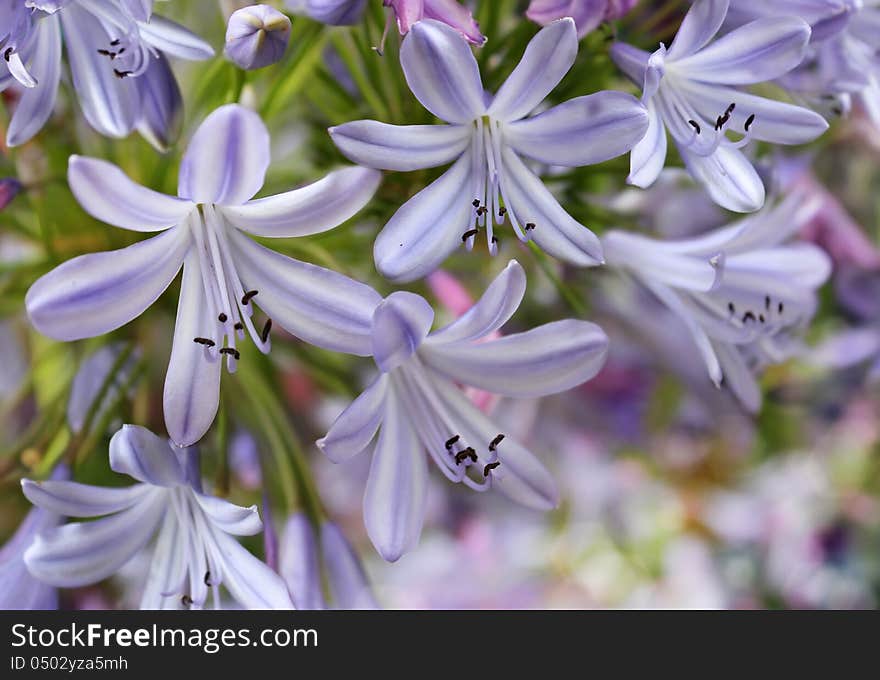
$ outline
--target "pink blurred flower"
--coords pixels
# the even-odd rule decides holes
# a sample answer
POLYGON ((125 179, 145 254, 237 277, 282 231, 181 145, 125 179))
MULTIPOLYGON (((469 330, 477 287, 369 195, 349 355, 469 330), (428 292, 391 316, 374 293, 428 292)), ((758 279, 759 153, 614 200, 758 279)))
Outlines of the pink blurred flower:
POLYGON ((576 24, 579 38, 583 37, 594 30, 603 22, 621 18, 635 6, 637 0, 532 0, 525 15, 533 21, 541 25, 545 25, 557 19, 565 17, 572 17, 576 24))
POLYGON ((472 44, 481 45, 485 43, 486 37, 480 32, 479 28, 470 11, 456 0, 383 0, 384 5, 392 7, 396 15, 399 31, 403 35, 407 34, 414 23, 425 18, 438 20, 459 31, 472 44))

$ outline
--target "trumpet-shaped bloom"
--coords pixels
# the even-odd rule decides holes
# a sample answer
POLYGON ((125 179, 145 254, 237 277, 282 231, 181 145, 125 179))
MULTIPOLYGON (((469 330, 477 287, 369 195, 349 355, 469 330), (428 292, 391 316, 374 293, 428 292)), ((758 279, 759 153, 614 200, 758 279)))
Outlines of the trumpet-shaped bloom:
POLYGON ((242 8, 234 12, 230 17, 227 25, 225 53, 230 60, 243 69, 258 69, 278 62, 283 56, 289 40, 291 29, 291 22, 285 15, 270 6, 261 4, 242 8))
POLYGON ((599 163, 627 152, 645 133, 648 123, 645 108, 629 94, 608 91, 573 99, 528 118, 572 66, 579 47, 573 20, 563 19, 543 28, 529 44, 519 65, 494 97, 486 101, 476 60, 467 44, 449 26, 427 19, 416 24, 402 44, 401 61, 409 87, 424 106, 448 125, 397 126, 370 120, 354 121, 329 130, 334 141, 344 154, 359 164, 380 169, 403 171, 453 164, 438 180, 412 197, 394 215, 375 240, 374 257, 379 272, 395 281, 411 281, 432 272, 455 248, 464 244, 470 249, 483 229, 490 253, 498 252, 494 227, 508 219, 520 241, 534 240, 547 253, 582 267, 602 263, 602 250, 596 235, 569 215, 522 158, 540 163, 572 167, 599 163))
POLYGON ((525 16, 541 25, 545 25, 555 20, 570 16, 576 23, 579 38, 583 37, 597 28, 601 23, 622 18, 635 6, 637 0, 531 0, 525 16))
POLYGON ((202 492, 196 452, 178 449, 143 428, 128 425, 116 433, 110 441, 110 466, 116 472, 134 477, 139 483, 126 487, 98 487, 69 481, 21 482, 27 499, 46 511, 77 518, 102 518, 89 522, 75 522, 42 531, 23 556, 30 572, 42 581, 59 587, 76 587, 98 582, 118 572, 158 535, 152 550, 152 562, 141 601, 141 609, 204 607, 210 592, 217 606, 221 584, 239 604, 250 609, 292 609, 290 597, 282 579, 232 538, 257 534, 263 529, 256 507, 240 507, 202 492))
POLYGON ((193 60, 210 59, 214 49, 178 24, 151 13, 151 3, 140 0, 69 0, 65 2, 41 2, 17 0, 0 0, 0 50, 4 58, 0 63, 0 92, 17 82, 24 90, 7 130, 7 143, 12 146, 24 143, 41 129, 53 111, 62 69, 62 41, 66 49, 73 86, 86 119, 98 132, 113 137, 124 137, 137 128, 156 147, 165 148, 174 140, 181 104, 180 93, 167 62, 166 55, 193 60))
POLYGON ((388 561, 394 561, 417 544, 424 518, 428 455, 451 482, 460 482, 479 492, 496 486, 512 499, 537 509, 550 509, 558 503, 555 482, 538 459, 513 437, 505 436, 494 423, 468 400, 456 383, 514 397, 536 397, 564 391, 591 379, 604 365, 608 338, 597 325, 583 321, 565 320, 547 324, 523 333, 491 338, 492 334, 508 321, 519 305, 525 290, 525 273, 513 260, 469 311, 449 325, 431 333, 435 313, 423 298, 406 292, 393 293, 376 308, 372 321, 372 354, 380 374, 340 416, 317 445, 334 462, 344 462, 367 448, 378 432, 364 499, 364 514, 367 531, 378 552, 388 561))
POLYGON ((376 171, 355 167, 336 171, 311 185, 278 195, 252 200, 262 186, 270 155, 268 132, 257 114, 238 105, 226 105, 208 116, 194 135, 181 164, 177 197, 167 196, 138 185, 115 166, 101 160, 76 156, 70 158, 68 178, 72 191, 85 210, 98 219, 124 229, 160 234, 121 250, 80 256, 64 263, 35 282, 25 298, 31 323, 46 336, 68 341, 105 334, 141 315, 184 268, 173 346, 164 389, 164 408, 169 436, 183 447, 198 441, 212 424, 217 409, 222 358, 231 372, 244 351, 237 344, 249 335, 258 351, 269 352, 273 321, 305 341, 330 349, 368 356, 372 310, 381 299, 372 289, 335 272, 278 254, 252 241, 245 233, 263 237, 297 237, 329 230, 353 216, 371 198, 381 179, 376 171), (260 325, 253 316, 256 304, 271 318, 260 325))
POLYGON ((780 83, 815 106, 829 109, 831 113, 839 115, 847 112, 853 100, 861 106, 880 129, 880 0, 786 0, 770 3, 757 3, 746 0, 731 0, 732 17, 739 24, 756 16, 776 16, 795 14, 810 22, 813 28, 813 41, 802 66, 782 79, 780 83))
MULTIPOLYGON (((456 0, 383 0, 383 4, 392 9, 401 35, 406 35, 414 24, 423 19, 433 19, 443 22, 459 32, 471 43, 481 45, 486 41, 470 11, 456 0)), ((348 25, 357 23, 362 17, 367 0, 288 0, 287 6, 302 10, 313 19, 331 25, 348 25)))
POLYGON ((609 265, 630 273, 648 288, 663 303, 682 318, 694 339, 713 382, 718 386, 724 381, 749 411, 759 411, 762 395, 753 375, 754 369, 789 359, 793 348, 792 333, 809 322, 817 307, 816 291, 830 276, 831 263, 824 251, 809 243, 784 243, 809 221, 820 207, 819 202, 802 193, 793 193, 777 205, 732 225, 692 239, 673 241, 660 241, 631 233, 611 231, 603 239, 609 265))
POLYGON ((800 144, 814 140, 828 128, 827 121, 811 110, 746 93, 740 87, 777 79, 796 68, 803 61, 811 35, 810 26, 801 18, 790 16, 760 18, 713 41, 727 15, 729 0, 695 0, 669 49, 663 44, 653 55, 620 42, 612 47, 612 58, 633 81, 643 86, 643 98, 648 108, 651 127, 632 153, 630 183, 643 188, 653 184, 666 163, 668 130, 691 176, 702 185, 717 204, 736 212, 752 212, 764 205, 765 187, 754 167, 741 150, 753 139, 782 144, 800 144), (735 141, 727 133, 736 133, 735 141))

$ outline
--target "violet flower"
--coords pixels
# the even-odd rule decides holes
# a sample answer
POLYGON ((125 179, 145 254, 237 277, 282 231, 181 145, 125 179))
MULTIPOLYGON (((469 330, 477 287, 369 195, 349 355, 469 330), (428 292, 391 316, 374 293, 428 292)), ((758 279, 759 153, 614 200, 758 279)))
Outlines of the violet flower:
POLYGON ((249 70, 262 68, 280 61, 287 47, 291 31, 291 23, 289 18, 269 5, 259 4, 242 8, 234 12, 229 18, 227 26, 225 52, 228 58, 240 68, 249 70))
POLYGON ((799 16, 812 24, 813 40, 803 65, 780 80, 780 84, 816 107, 837 115, 847 114, 853 101, 861 105, 876 127, 880 128, 880 0, 782 0, 771 3, 760 3, 749 0, 731 0, 732 19, 740 23, 756 16, 777 16, 789 14, 799 16))
POLYGON ((140 604, 141 609, 202 608, 212 592, 215 605, 219 606, 221 584, 239 604, 251 609, 292 609, 288 592, 281 578, 244 548, 232 537, 253 535, 263 530, 256 506, 245 508, 202 493, 195 452, 178 449, 145 429, 127 424, 110 441, 110 467, 117 473, 129 475, 140 482, 130 487, 99 487, 68 481, 22 481, 23 491, 30 501, 47 511, 79 518, 101 517, 91 522, 75 522, 41 532, 23 556, 30 572, 42 581, 59 587, 76 587, 98 582, 118 572, 158 535, 152 551, 152 565, 140 604))
POLYGON ((567 17, 571 17, 575 22, 579 39, 583 37, 597 28, 601 23, 622 18, 636 5, 637 0, 531 0, 525 15, 531 20, 541 25, 545 25, 555 20, 567 17))
POLYGON ((485 96, 476 59, 465 41, 452 28, 430 19, 417 23, 402 43, 401 62, 409 87, 425 107, 448 125, 398 126, 370 120, 355 121, 330 129, 333 140, 344 154, 361 165, 400 172, 454 163, 441 177, 406 202, 383 228, 374 245, 374 262, 382 275, 396 281, 411 281, 432 272, 458 246, 472 247, 482 228, 491 254, 498 251, 493 225, 509 220, 520 241, 534 240, 545 252, 579 266, 596 266, 604 260, 598 237, 570 216, 521 157, 552 165, 576 167, 605 161, 627 152, 644 134, 648 124, 645 108, 632 96, 620 92, 606 91, 574 99, 528 118, 572 66, 579 47, 573 20, 563 19, 543 28, 529 44, 519 65, 492 99, 485 96))
POLYGON ((760 18, 713 41, 726 18, 729 0, 695 0, 668 51, 663 43, 653 55, 621 42, 614 45, 611 54, 618 66, 636 83, 643 86, 643 98, 648 108, 651 127, 632 151, 630 183, 643 188, 652 185, 665 165, 667 150, 666 130, 670 133, 689 172, 719 205, 735 212, 753 212, 762 206, 766 197, 763 182, 748 158, 741 151, 752 139, 782 144, 801 144, 814 140, 828 128, 826 120, 811 110, 744 92, 739 87, 777 79, 798 66, 804 58, 811 33, 808 23, 794 16, 760 18), (740 137, 735 141, 727 136, 732 131, 740 137))
POLYGON ((822 250, 809 243, 784 244, 818 211, 819 202, 801 193, 793 193, 778 205, 726 227, 701 236, 682 240, 660 241, 628 232, 611 231, 603 239, 609 266, 628 272, 642 283, 664 304, 681 317, 695 341, 712 381, 720 387, 723 380, 749 412, 757 412, 761 405, 761 392, 752 372, 770 363, 780 363, 791 356, 793 345, 791 333, 807 324, 817 308, 816 291, 830 277, 831 261, 822 250))
POLYGON ((491 420, 471 403, 456 383, 515 397, 537 397, 564 391, 591 379, 603 367, 608 339, 599 327, 586 321, 566 320, 550 323, 522 333, 486 340, 513 315, 525 292, 525 271, 512 260, 466 315, 431 333, 434 312, 423 298, 407 292, 394 292, 375 309, 372 321, 372 354, 380 373, 368 387, 340 416, 317 445, 334 462, 344 462, 364 450, 378 433, 364 499, 364 518, 368 534, 383 559, 394 561, 417 544, 424 516, 427 481, 426 451, 449 481, 462 483, 479 492, 496 486, 511 498, 530 507, 547 510, 557 504, 557 492, 552 478, 536 457, 512 437, 505 437, 491 420))
POLYGON ((211 113, 196 131, 183 158, 179 174, 178 197, 167 196, 138 185, 114 165, 98 159, 74 156, 69 160, 68 183, 79 202, 90 215, 126 230, 162 233, 120 250, 79 256, 57 267, 32 285, 25 299, 31 323, 46 336, 68 341, 101 335, 128 323, 152 304, 184 267, 172 352, 165 383, 164 408, 169 436, 181 447, 196 443, 209 428, 217 411, 222 358, 232 373, 242 353, 236 343, 249 335, 258 351, 269 352, 272 321, 302 339, 325 348, 363 355, 370 354, 370 319, 380 297, 372 289, 335 272, 278 254, 254 242, 244 234, 274 238, 304 236, 328 230, 350 218, 369 201, 380 181, 378 172, 356 167, 339 170, 310 185, 278 195, 251 200, 262 186, 270 157, 269 133, 257 114, 238 105, 227 105, 211 113), (259 328, 253 316, 256 303, 272 318, 259 328))
POLYGON ((25 88, 7 130, 7 145, 14 146, 26 142, 42 128, 53 110, 62 71, 62 35, 70 68, 73 86, 86 119, 97 132, 113 137, 124 137, 137 128, 156 146, 164 149, 172 140, 180 106, 180 93, 166 60, 166 54, 184 59, 203 60, 213 56, 213 48, 181 26, 151 13, 151 3, 140 0, 72 0, 49 2, 0 0, 0 50, 5 58, 0 61, 0 92, 15 84, 25 88))

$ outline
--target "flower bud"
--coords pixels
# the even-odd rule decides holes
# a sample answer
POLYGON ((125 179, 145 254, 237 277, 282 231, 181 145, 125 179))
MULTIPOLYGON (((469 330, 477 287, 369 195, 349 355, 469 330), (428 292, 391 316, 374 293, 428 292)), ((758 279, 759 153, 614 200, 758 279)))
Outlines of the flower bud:
POLYGON ((291 22, 284 14, 267 5, 253 5, 236 11, 230 16, 227 27, 225 53, 230 60, 241 68, 249 70, 268 66, 279 61, 285 52, 291 32, 291 22))

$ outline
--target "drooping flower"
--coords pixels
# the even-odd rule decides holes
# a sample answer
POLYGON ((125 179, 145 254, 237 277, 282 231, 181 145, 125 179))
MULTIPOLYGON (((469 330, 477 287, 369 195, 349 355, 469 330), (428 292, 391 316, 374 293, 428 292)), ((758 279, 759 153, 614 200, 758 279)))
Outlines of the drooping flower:
POLYGON ((285 580, 297 609, 315 610, 328 609, 328 603, 324 598, 322 584, 322 567, 326 577, 332 608, 346 610, 376 609, 377 605, 371 591, 361 564, 339 527, 332 522, 323 521, 317 533, 310 520, 303 513, 296 513, 288 519, 282 535, 280 551, 280 573, 285 580))
POLYGON ((53 110, 62 69, 62 35, 71 72, 73 86, 86 119, 98 132, 113 137, 125 137, 137 127, 153 145, 163 148, 173 141, 180 105, 180 93, 167 62, 166 55, 192 60, 203 60, 213 56, 213 48, 185 28, 158 15, 151 15, 151 3, 140 0, 69 0, 65 2, 40 2, 16 0, 0 0, 0 50, 5 58, 0 63, 0 91, 16 83, 24 89, 7 130, 7 145, 14 146, 24 143, 41 129, 53 110))
POLYGON ((262 68, 280 61, 287 47, 291 31, 291 23, 288 17, 269 5, 259 4, 242 8, 234 12, 230 17, 227 24, 225 52, 228 58, 241 68, 250 70, 262 68))
POLYGON ((24 554, 28 570, 41 581, 60 587, 75 587, 96 583, 114 574, 142 551, 158 533, 152 552, 152 562, 140 604, 142 609, 204 607, 210 592, 217 607, 221 584, 244 607, 254 609, 285 609, 293 607, 282 579, 232 538, 257 534, 263 529, 256 506, 241 507, 202 492, 196 452, 175 447, 142 427, 125 425, 110 441, 110 466, 115 472, 133 477, 140 483, 127 487, 98 487, 70 481, 22 481, 23 491, 30 501, 47 511, 78 518, 102 518, 87 522, 75 522, 42 531, 24 554))
MULTIPOLYGON (((55 512, 40 508, 33 508, 7 543, 0 548, 0 582, 3 586, 0 590, 0 610, 53 610, 58 608, 58 593, 55 587, 36 579, 28 570, 24 561, 24 553, 40 533, 55 527, 62 522, 62 517, 55 512)), ((65 479, 70 475, 64 466, 58 466, 53 473, 52 479, 57 481, 65 479)))
POLYGON ((777 79, 797 67, 803 60, 811 34, 809 25, 800 18, 788 16, 757 19, 713 41, 726 18, 729 0, 695 0, 668 51, 663 43, 653 55, 623 43, 615 43, 610 54, 617 64, 635 83, 643 86, 643 98, 649 110, 650 128, 632 151, 630 183, 643 188, 652 185, 665 165, 668 130, 689 172, 720 206, 736 212, 752 212, 764 205, 765 187, 755 168, 741 150, 753 139, 781 144, 800 144, 814 140, 828 128, 826 120, 811 110, 747 93, 740 87, 777 79), (735 141, 727 136, 731 132, 739 136, 735 141))
POLYGON ((304 188, 251 201, 262 185, 270 157, 269 134, 258 115, 238 105, 226 105, 208 116, 193 136, 179 171, 178 197, 167 196, 138 185, 114 165, 98 159, 72 156, 67 177, 72 191, 84 209, 96 218, 125 229, 161 234, 118 251, 82 255, 64 263, 35 282, 25 298, 32 325, 47 336, 68 341, 104 334, 131 321, 152 304, 184 267, 172 352, 165 383, 164 408, 169 436, 184 447, 198 441, 212 423, 218 406, 221 360, 226 357, 228 370, 234 371, 241 352, 236 343, 249 335, 258 351, 268 352, 273 321, 305 341, 330 349, 363 355, 370 354, 370 318, 380 298, 372 289, 335 272, 278 254, 252 241, 245 233, 263 237, 295 237, 327 231, 353 216, 371 198, 380 180, 377 171, 354 167, 339 170, 304 188), (260 330, 253 316, 256 303, 271 317, 260 330))
MULTIPOLYGON (((401 35, 406 35, 415 23, 424 19, 433 19, 446 24, 459 32, 471 43, 481 46, 486 40, 470 11, 456 0, 383 0, 383 4, 392 9, 401 35)), ((300 10, 317 21, 332 25, 351 25, 361 20, 367 0, 287 0, 288 8, 300 10)))
POLYGON ((637 0, 531 0, 525 16, 538 24, 545 25, 555 20, 570 16, 576 23, 579 39, 583 37, 597 28, 601 23, 622 18, 635 6, 637 0))
POLYGON ((724 382, 748 410, 754 412, 761 408, 761 392, 753 374, 754 370, 788 359, 797 348, 792 333, 809 323, 817 306, 816 291, 830 276, 830 260, 820 248, 808 243, 786 243, 818 210, 819 202, 802 193, 793 193, 777 205, 730 226, 691 239, 662 241, 623 231, 610 231, 603 239, 609 266, 628 272, 649 289, 659 300, 682 318, 695 341, 712 381, 719 387, 724 382))
POLYGON ((853 100, 861 106, 876 126, 880 129, 880 0, 786 0, 770 3, 759 3, 748 0, 731 0, 731 10, 734 20, 741 23, 757 16, 775 17, 790 14, 802 17, 813 26, 813 40, 803 65, 780 80, 782 85, 815 107, 839 115, 847 113, 853 100))
POLYGON ((448 479, 482 492, 496 486, 512 499, 537 509, 553 508, 558 500, 553 479, 534 455, 512 437, 506 437, 492 421, 469 401, 456 382, 513 397, 538 397, 567 390, 592 378, 603 367, 608 339, 599 327, 586 321, 563 320, 497 339, 485 339, 513 315, 525 292, 525 273, 513 260, 467 313, 447 326, 431 333, 434 311, 423 298, 407 292, 394 292, 375 309, 372 321, 372 354, 380 373, 367 389, 340 415, 318 446, 333 462, 343 462, 365 450, 378 432, 364 499, 364 519, 369 536, 382 557, 393 562, 417 544, 424 516, 427 479, 426 452, 448 479))
POLYGON ((546 97, 572 66, 578 50, 574 21, 565 18, 542 29, 529 44, 519 65, 491 101, 485 96, 476 59, 466 43, 449 26, 427 19, 416 24, 402 43, 401 61, 409 87, 425 107, 448 125, 397 126, 370 120, 354 121, 329 130, 334 141, 344 154, 361 165, 382 169, 405 171, 454 163, 440 178, 404 203, 375 240, 374 255, 377 268, 388 279, 408 282, 432 272, 459 245, 471 247, 482 228, 491 254, 498 251, 492 223, 500 225, 508 218, 519 240, 533 240, 549 254, 580 266, 594 266, 602 262, 601 244, 593 233, 569 215, 522 158, 569 168, 597 163, 624 154, 645 134, 648 118, 644 107, 629 94, 607 91, 573 99, 532 117, 527 117, 546 97))

